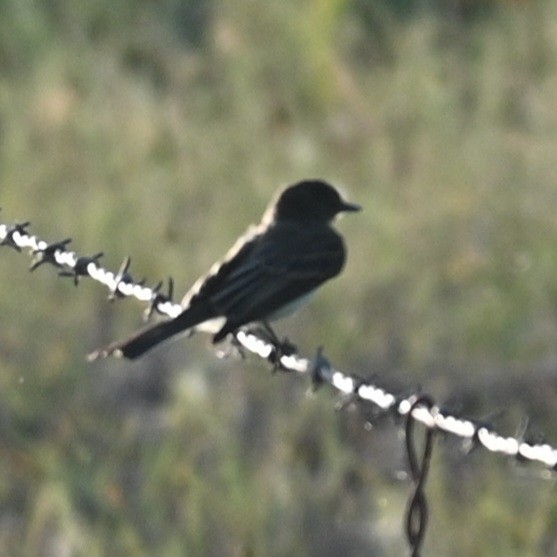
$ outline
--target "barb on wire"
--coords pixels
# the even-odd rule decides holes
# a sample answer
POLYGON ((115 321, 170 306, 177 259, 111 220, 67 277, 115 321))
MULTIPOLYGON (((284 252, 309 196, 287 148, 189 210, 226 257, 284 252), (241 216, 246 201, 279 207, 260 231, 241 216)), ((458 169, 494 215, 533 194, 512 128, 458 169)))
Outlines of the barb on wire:
MULTIPOLYGON (((474 447, 482 447, 490 452, 502 454, 521 462, 538 462, 553 472, 557 471, 557 448, 543 441, 526 439, 523 434, 517 437, 500 435, 490 424, 483 421, 460 418, 434 404, 414 404, 421 396, 413 394, 401 396, 380 387, 370 380, 364 380, 336 369, 325 359, 321 349, 314 361, 299 355, 296 351, 289 348, 277 354, 275 345, 253 328, 237 332, 235 342, 243 349, 271 361, 275 358, 281 370, 309 374, 315 387, 325 383, 362 404, 370 405, 379 412, 405 418, 413 423, 418 422, 431 431, 439 431, 459 437, 474 447)), ((160 287, 152 289, 139 282, 135 282, 129 272, 129 257, 125 260, 116 274, 102 268, 99 263, 101 254, 87 258, 77 256, 75 252, 67 251, 68 240, 51 244, 27 233, 28 222, 10 225, 0 224, 0 246, 5 245, 20 250, 28 247, 33 254, 43 253, 40 264, 50 263, 62 269, 63 277, 71 273, 74 278, 88 276, 107 287, 113 298, 133 297, 153 307, 155 311, 173 318, 182 311, 182 307, 172 301, 173 282, 169 281, 169 296, 160 293, 160 287)))
POLYGON ((63 270, 59 272, 59 276, 65 277, 69 277, 73 278, 75 286, 78 286, 80 276, 81 277, 89 275, 88 270, 88 265, 92 263, 98 265, 100 258, 105 254, 102 252, 100 252, 90 257, 84 256, 80 257, 76 260, 75 265, 73 268, 63 270))
POLYGON ((160 313, 159 306, 166 303, 172 303, 173 299, 174 287, 174 281, 170 276, 168 279, 168 293, 166 294, 160 292, 163 282, 161 281, 152 289, 154 294, 145 311, 144 316, 145 320, 149 319, 155 311, 160 313))
POLYGON ((113 286, 109 288, 109 294, 108 299, 111 301, 115 300, 118 297, 123 297, 123 293, 119 292, 119 288, 121 284, 129 284, 133 282, 132 278, 128 271, 131 264, 131 257, 126 257, 122 263, 115 277, 113 286))
POLYGON ((38 247, 32 251, 32 256, 30 270, 31 272, 47 262, 56 266, 60 266, 55 256, 56 251, 62 252, 65 251, 66 246, 72 241, 69 237, 68 239, 38 247))
POLYGON ((26 229, 30 224, 30 221, 26 221, 22 223, 16 223, 9 226, 4 226, 4 234, 0 242, 0 246, 8 246, 14 248, 16 251, 21 252, 21 247, 18 243, 14 238, 16 234, 20 237, 27 234, 26 229))

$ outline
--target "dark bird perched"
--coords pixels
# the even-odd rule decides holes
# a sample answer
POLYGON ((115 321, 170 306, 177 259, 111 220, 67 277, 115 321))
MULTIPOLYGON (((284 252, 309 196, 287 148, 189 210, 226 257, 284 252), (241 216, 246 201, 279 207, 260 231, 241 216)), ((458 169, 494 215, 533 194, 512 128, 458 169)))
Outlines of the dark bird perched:
POLYGON ((339 274, 344 266, 346 255, 343 239, 331 226, 332 219, 340 212, 360 210, 360 206, 344 201, 334 187, 321 180, 305 180, 288 187, 269 205, 259 224, 251 227, 234 245, 223 260, 213 265, 208 274, 199 278, 181 302, 183 310, 177 317, 144 328, 125 340, 115 342, 89 355, 91 360, 112 355, 134 359, 177 334, 186 331, 204 330, 214 333, 213 342, 217 343, 246 324, 259 321, 269 330, 268 322, 293 312, 323 283, 339 274))

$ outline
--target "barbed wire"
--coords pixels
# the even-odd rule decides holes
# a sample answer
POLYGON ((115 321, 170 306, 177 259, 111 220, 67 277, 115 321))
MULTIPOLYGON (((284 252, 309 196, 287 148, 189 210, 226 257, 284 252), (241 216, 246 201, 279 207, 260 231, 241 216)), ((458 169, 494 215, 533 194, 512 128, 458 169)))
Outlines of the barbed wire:
MULTIPOLYGON (((436 404, 431 396, 417 392, 409 395, 397 395, 377 385, 373 382, 334 368, 324 355, 321 346, 313 359, 301 356, 294 345, 287 343, 277 346, 257 326, 240 329, 235 336, 235 344, 241 351, 246 350, 272 363, 275 369, 309 375, 315 388, 327 383, 352 401, 372 406, 378 415, 388 414, 406 419, 406 449, 414 491, 408 505, 406 517, 406 535, 414 557, 418 556, 426 531, 428 512, 424 489, 429 469, 434 433, 441 432, 461 438, 470 448, 481 447, 492 453, 498 453, 522 462, 541 463, 550 472, 557 472, 557 449, 549 444, 529 440, 525 431, 516 437, 500 435, 492 425, 484 421, 458 417, 436 404), (426 428, 423 452, 420 463, 416 455, 414 427, 417 422, 426 428)), ((28 232, 30 221, 8 224, 0 224, 0 246, 11 247, 20 252, 27 247, 31 253, 31 272, 46 263, 58 268, 60 276, 72 278, 76 287, 82 277, 89 277, 107 287, 110 299, 133 297, 148 305, 144 315, 148 318, 155 312, 174 318, 184 309, 173 301, 174 282, 169 277, 166 293, 162 291, 163 281, 152 287, 145 286, 145 280, 135 281, 129 271, 131 262, 128 256, 115 274, 99 265, 103 252, 88 256, 80 256, 67 248, 72 239, 49 243, 28 232)))

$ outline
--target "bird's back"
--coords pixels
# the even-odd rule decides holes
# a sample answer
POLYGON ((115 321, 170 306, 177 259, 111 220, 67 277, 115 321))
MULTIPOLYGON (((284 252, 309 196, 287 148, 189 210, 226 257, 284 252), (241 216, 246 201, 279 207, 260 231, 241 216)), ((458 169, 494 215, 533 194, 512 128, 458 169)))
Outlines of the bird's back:
POLYGON ((329 226, 284 221, 274 224, 262 232, 256 229, 251 231, 248 241, 239 245, 222 263, 214 267, 204 281, 194 286, 185 300, 188 307, 193 308, 199 304, 212 308, 212 317, 223 316, 229 321, 227 330, 253 321, 265 319, 285 305, 294 302, 340 272, 345 262, 345 248, 341 237, 329 226))

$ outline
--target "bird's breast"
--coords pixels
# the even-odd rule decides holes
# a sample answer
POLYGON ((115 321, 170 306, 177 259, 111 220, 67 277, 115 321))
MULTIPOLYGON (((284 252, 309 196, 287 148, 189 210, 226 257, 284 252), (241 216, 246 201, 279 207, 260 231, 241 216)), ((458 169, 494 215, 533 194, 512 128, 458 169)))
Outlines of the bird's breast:
POLYGON ((267 316, 267 320, 272 321, 276 320, 281 319, 290 315, 296 311, 312 299, 316 293, 316 289, 311 291, 296 298, 290 302, 282 306, 267 316))

